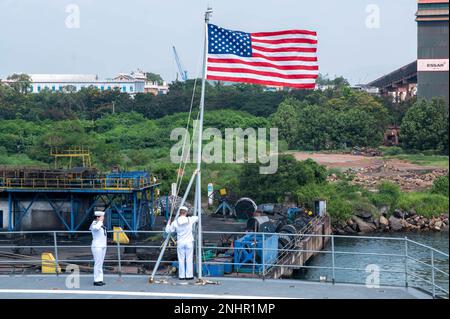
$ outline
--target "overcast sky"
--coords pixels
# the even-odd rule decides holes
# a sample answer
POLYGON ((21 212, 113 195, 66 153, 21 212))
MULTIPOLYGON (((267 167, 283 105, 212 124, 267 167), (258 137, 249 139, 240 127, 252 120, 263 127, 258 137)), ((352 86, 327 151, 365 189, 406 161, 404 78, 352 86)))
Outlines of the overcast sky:
POLYGON ((250 32, 269 31, 295 28, 314 30, 318 32, 319 41, 318 48, 320 72, 331 76, 342 75, 354 83, 365 83, 408 63, 416 59, 416 24, 414 20, 417 7, 415 0, 206 0, 64 0, 0 0, 0 79, 12 73, 83 73, 98 74, 100 78, 112 77, 120 72, 129 72, 138 68, 161 74, 168 82, 175 79, 177 70, 172 51, 172 45, 176 46, 182 62, 192 78, 198 74, 202 50, 203 14, 207 4, 213 6, 214 12, 211 22, 226 28, 250 32), (76 4, 80 10, 79 29, 74 24, 74 15, 66 10, 70 4, 76 4), (372 17, 377 17, 372 4, 379 8, 379 29, 372 17), (368 15, 370 24, 367 28, 368 15))

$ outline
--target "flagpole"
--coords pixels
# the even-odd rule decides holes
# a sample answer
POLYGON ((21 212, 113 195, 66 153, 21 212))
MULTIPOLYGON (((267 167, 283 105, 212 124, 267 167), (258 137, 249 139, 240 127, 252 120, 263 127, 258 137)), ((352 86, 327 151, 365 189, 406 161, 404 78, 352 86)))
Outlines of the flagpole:
POLYGON ((198 228, 197 256, 197 270, 198 278, 201 279, 202 277, 202 227, 201 204, 201 172, 202 150, 202 141, 204 110, 205 93, 206 77, 207 63, 208 43, 208 25, 210 17, 212 13, 212 8, 208 7, 205 13, 205 23, 204 46, 203 66, 202 83, 200 105, 199 123, 198 127, 199 131, 198 138, 197 164, 197 168, 196 199, 198 214, 198 228))

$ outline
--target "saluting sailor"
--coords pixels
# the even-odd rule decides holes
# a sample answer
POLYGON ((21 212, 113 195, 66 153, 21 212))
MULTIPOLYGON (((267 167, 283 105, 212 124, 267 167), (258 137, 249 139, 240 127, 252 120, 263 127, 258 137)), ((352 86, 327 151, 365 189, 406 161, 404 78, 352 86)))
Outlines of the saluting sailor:
POLYGON ((94 259, 94 286, 102 286, 106 284, 103 281, 103 264, 106 252, 107 246, 107 231, 104 225, 104 211, 94 211, 95 218, 91 225, 89 229, 91 231, 93 238, 91 248, 94 259))
POLYGON ((182 205, 180 208, 179 216, 172 224, 169 219, 166 229, 166 232, 177 232, 177 251, 179 267, 179 280, 189 280, 193 279, 193 244, 194 240, 193 233, 193 226, 198 220, 198 216, 187 216, 188 208, 182 205))

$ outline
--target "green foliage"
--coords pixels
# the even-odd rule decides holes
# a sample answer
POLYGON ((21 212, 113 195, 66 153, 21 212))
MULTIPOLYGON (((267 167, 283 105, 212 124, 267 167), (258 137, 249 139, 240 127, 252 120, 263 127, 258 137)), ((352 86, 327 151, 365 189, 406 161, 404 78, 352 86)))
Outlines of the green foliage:
POLYGON ((444 196, 449 197, 449 176, 447 175, 445 176, 438 177, 434 182, 431 191, 434 194, 439 194, 444 196))
POLYGON ((388 181, 382 181, 378 186, 378 193, 373 194, 371 197, 372 202, 378 207, 385 206, 389 206, 393 210, 398 202, 401 196, 401 191, 398 185, 388 181))
POLYGON ((391 147, 385 147, 381 148, 382 152, 384 156, 392 156, 399 155, 404 153, 404 151, 401 147, 393 146, 391 147))
POLYGON ((29 91, 31 87, 31 78, 26 74, 11 74, 13 75, 7 77, 7 80, 10 80, 15 81, 10 84, 10 86, 18 93, 23 94, 27 94, 29 91))
POLYGON ((327 99, 320 99, 314 104, 292 98, 286 99, 279 107, 276 113, 271 116, 272 125, 279 128, 281 138, 287 141, 290 148, 308 150, 338 149, 355 146, 378 146, 382 140, 385 129, 390 120, 386 109, 381 104, 368 94, 349 90, 348 88, 344 88, 338 93, 334 92, 332 97, 327 99))
POLYGON ((393 158, 411 162, 411 163, 423 166, 429 166, 447 168, 449 167, 449 157, 442 155, 427 155, 423 153, 402 154, 398 155, 390 156, 386 156, 386 158, 393 158))
POLYGON ((278 171, 274 174, 260 174, 259 170, 261 163, 243 165, 242 173, 239 178, 239 188, 246 191, 246 196, 250 197, 258 202, 283 202, 286 196, 292 196, 300 186, 312 183, 324 183, 326 180, 326 169, 311 160, 299 162, 291 155, 284 155, 278 157, 278 171))
POLYGON ((147 80, 152 82, 156 82, 160 85, 164 84, 162 83, 164 82, 162 77, 158 74, 153 73, 149 72, 148 72, 146 73, 145 73, 147 80))
POLYGON ((327 200, 327 210, 334 222, 344 221, 351 217, 356 211, 367 211, 376 214, 375 208, 368 200, 366 192, 358 186, 352 185, 346 181, 342 181, 334 184, 329 183, 315 184, 308 184, 301 187, 296 192, 299 204, 303 206, 312 207, 314 199, 323 199, 327 200))
POLYGON ((422 100, 413 105, 408 111, 403 119, 400 130, 400 139, 402 144, 406 149, 419 150, 438 150, 443 153, 448 154, 448 146, 449 142, 448 137, 448 125, 449 115, 448 110, 443 99, 434 99, 431 101, 422 100))
POLYGON ((327 210, 332 218, 332 222, 346 221, 347 220, 352 216, 354 212, 352 206, 350 202, 339 197, 334 197, 332 201, 327 202, 327 210))
POLYGON ((447 196, 436 194, 432 194, 424 192, 419 192, 415 193, 403 193, 398 203, 398 208, 399 208, 405 211, 410 211, 414 209, 418 215, 429 217, 438 216, 445 213, 449 213, 449 200, 447 196))

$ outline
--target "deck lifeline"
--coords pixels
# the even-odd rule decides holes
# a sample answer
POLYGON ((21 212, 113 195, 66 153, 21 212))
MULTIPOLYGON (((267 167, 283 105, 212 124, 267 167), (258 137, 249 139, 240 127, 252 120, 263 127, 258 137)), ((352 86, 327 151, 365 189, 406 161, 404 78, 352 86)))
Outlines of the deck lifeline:
POLYGON ((100 299, 129 298, 135 299, 146 298, 164 298, 175 299, 184 298, 200 299, 204 298, 227 299, 261 299, 284 298, 311 299, 430 299, 429 295, 425 294, 414 288, 393 287, 368 288, 363 285, 322 283, 293 280, 270 280, 235 278, 207 278, 219 281, 220 285, 196 285, 192 282, 184 285, 179 281, 173 278, 163 277, 157 277, 166 279, 169 283, 160 283, 148 284, 148 276, 124 276, 120 278, 116 275, 105 276, 106 287, 92 287, 92 276, 80 275, 80 289, 67 289, 65 285, 67 275, 54 276, 50 275, 27 275, 25 276, 0 276, 0 299, 31 299, 40 298, 51 299, 96 298, 100 299))

